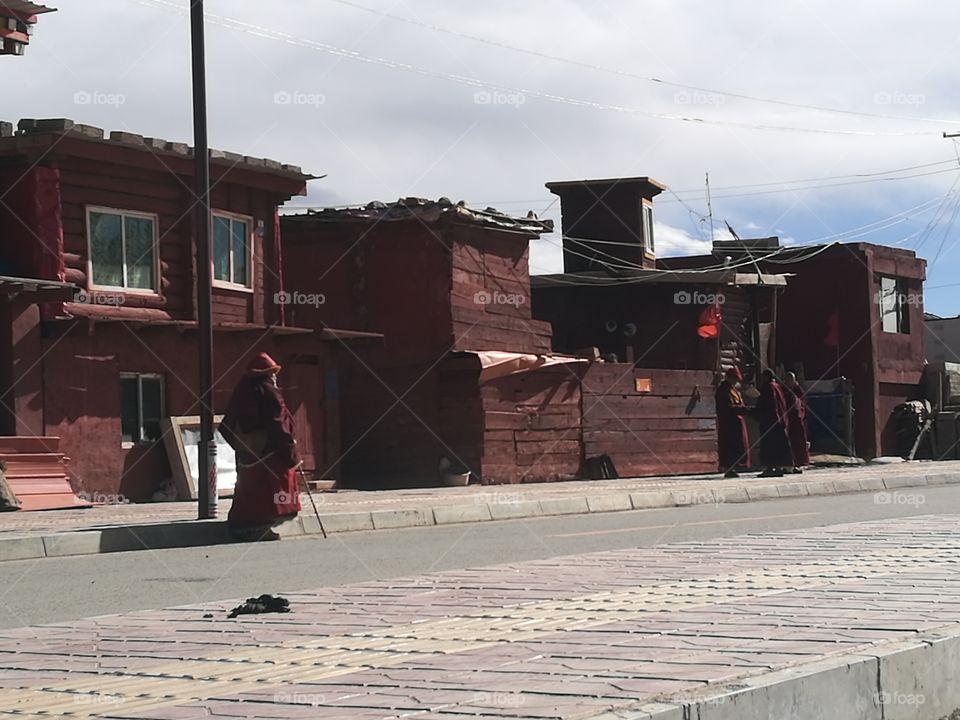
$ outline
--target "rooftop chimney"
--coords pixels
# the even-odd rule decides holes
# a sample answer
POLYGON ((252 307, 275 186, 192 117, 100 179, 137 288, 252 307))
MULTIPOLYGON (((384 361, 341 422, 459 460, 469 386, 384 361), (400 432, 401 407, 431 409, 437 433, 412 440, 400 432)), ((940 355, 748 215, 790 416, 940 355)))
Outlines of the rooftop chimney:
POLYGON ((564 257, 564 271, 569 273, 605 269, 610 266, 619 269, 634 267, 654 268, 656 264, 653 231, 653 198, 665 190, 666 186, 648 177, 635 177, 546 183, 546 187, 561 198, 561 205, 564 257))

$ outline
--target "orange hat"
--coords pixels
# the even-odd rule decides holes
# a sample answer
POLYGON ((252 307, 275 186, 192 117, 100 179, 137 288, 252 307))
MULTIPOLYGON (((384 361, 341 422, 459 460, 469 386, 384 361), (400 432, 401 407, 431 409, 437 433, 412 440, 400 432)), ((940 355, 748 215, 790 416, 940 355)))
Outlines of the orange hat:
POLYGON ((272 374, 280 371, 282 367, 265 352, 261 352, 252 360, 247 369, 247 374, 253 376, 259 376, 272 374))

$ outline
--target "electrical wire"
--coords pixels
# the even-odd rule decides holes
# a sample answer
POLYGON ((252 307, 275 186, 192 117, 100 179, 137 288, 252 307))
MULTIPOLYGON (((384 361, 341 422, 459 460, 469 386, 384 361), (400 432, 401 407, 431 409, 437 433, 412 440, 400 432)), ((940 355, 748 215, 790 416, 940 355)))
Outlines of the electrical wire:
MULTIPOLYGON (((778 185, 790 185, 809 182, 861 177, 866 178, 859 183, 847 183, 843 184, 863 184, 885 180, 910 179, 939 173, 924 173, 916 175, 886 178, 879 177, 909 170, 948 164, 954 165, 957 161, 951 159, 903 168, 847 175, 831 176, 801 180, 788 180, 769 183, 723 186, 713 190, 720 191, 756 187, 768 187, 778 185)), ((542 212, 547 212, 559 199, 555 196, 550 198, 536 198, 525 200, 506 199, 468 202, 472 206, 481 206, 522 205, 531 206, 550 203, 542 212)), ((368 201, 331 205, 291 205, 286 207, 301 209, 321 210, 326 209, 342 209, 363 206, 368 201)), ((704 219, 708 217, 689 206, 688 201, 695 198, 663 197, 657 200, 657 204, 678 202, 690 212, 704 219)), ((786 187, 776 192, 794 192, 836 187, 835 184, 796 188, 786 187)), ((755 193, 741 193, 734 195, 722 195, 719 197, 752 197, 755 193)), ((672 194, 702 192, 698 190, 675 191, 666 188, 672 194)), ((939 172, 946 173, 958 168, 953 167, 939 172)), ((772 194, 766 191, 757 195, 772 194)))
MULTIPOLYGON (((868 178, 892 175, 905 172, 943 165, 960 166, 960 159, 947 159, 944 160, 892 169, 869 172, 811 178, 725 186, 713 188, 714 190, 721 191, 789 185, 856 178, 868 178)), ((702 192, 703 188, 698 187, 682 190, 676 190, 677 194, 684 195, 702 192)))
POLYGON ((710 95, 715 95, 780 106, 853 116, 903 121, 924 122, 942 124, 960 124, 960 120, 951 119, 918 117, 882 114, 802 103, 707 88, 660 78, 644 76, 630 71, 593 64, 534 50, 471 34, 411 18, 382 11, 348 0, 327 0, 332 2, 386 18, 495 47, 587 69, 710 95))
MULTIPOLYGON (((727 199, 747 197, 755 197, 789 192, 794 193, 815 190, 849 186, 879 182, 889 182, 938 175, 957 171, 956 167, 941 170, 894 177, 876 178, 853 181, 794 188, 784 188, 773 190, 744 193, 713 194, 713 199, 727 199)), ((705 195, 694 198, 685 198, 689 200, 693 199, 700 200, 705 199, 705 195)), ((667 203, 672 202, 668 197, 660 202, 667 203)))
MULTIPOLYGON (((616 105, 581 99, 530 89, 499 84, 476 78, 437 71, 412 64, 369 55, 321 42, 298 37, 294 35, 211 13, 204 13, 204 19, 210 23, 258 37, 276 40, 292 45, 309 48, 339 57, 452 82, 469 87, 524 97, 532 97, 554 103, 584 108, 609 111, 661 120, 714 125, 744 129, 864 137, 911 137, 941 135, 932 131, 907 132, 852 130, 775 125, 646 111, 639 108, 616 105)), ((145 6, 170 9, 180 14, 187 14, 187 8, 165 0, 130 0, 145 6)))
POLYGON ((939 221, 948 206, 948 202, 957 191, 958 183, 960 183, 960 176, 958 176, 948 191, 943 197, 941 202, 936 212, 928 222, 924 229, 922 234, 915 247, 917 251, 926 243, 932 233, 934 228, 939 221))

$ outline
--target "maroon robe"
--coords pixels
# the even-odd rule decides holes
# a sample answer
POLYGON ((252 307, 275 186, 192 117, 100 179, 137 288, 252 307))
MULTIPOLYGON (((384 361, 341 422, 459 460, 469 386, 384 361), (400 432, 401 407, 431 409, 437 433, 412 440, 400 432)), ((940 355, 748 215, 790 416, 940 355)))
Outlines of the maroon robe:
POLYGON ((246 376, 239 383, 232 396, 219 431, 236 452, 238 477, 228 521, 234 527, 252 527, 270 525, 282 518, 296 515, 301 510, 297 472, 300 459, 295 445, 293 420, 280 391, 267 376, 246 376), (258 445, 263 443, 262 447, 251 447, 251 443, 258 445))
POLYGON ((799 384, 793 387, 783 386, 788 406, 788 433, 795 466, 800 467, 808 466, 810 462, 810 457, 808 445, 807 418, 807 410, 804 389, 799 384))
POLYGON ((746 421, 743 415, 746 411, 740 392, 730 381, 724 379, 718 387, 715 393, 717 421, 719 465, 722 472, 740 466, 750 466, 750 449, 746 421))
POLYGON ((794 467, 794 461, 788 435, 789 424, 787 402, 782 388, 778 382, 772 381, 761 387, 756 409, 760 435, 760 448, 762 463, 767 467, 794 467))

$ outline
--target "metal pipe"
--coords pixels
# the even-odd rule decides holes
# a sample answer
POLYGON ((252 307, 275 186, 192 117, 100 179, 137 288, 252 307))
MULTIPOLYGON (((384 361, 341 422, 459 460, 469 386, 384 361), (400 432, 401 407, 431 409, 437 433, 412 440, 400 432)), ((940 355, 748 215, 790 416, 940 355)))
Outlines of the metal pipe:
POLYGON ((216 446, 214 440, 213 383, 212 280, 212 261, 210 247, 212 228, 210 201, 210 175, 207 124, 205 61, 204 14, 204 0, 191 0, 190 18, 191 22, 194 140, 194 230, 196 246, 197 318, 199 329, 199 392, 201 425, 198 452, 198 518, 203 519, 216 518, 218 513, 216 446))

